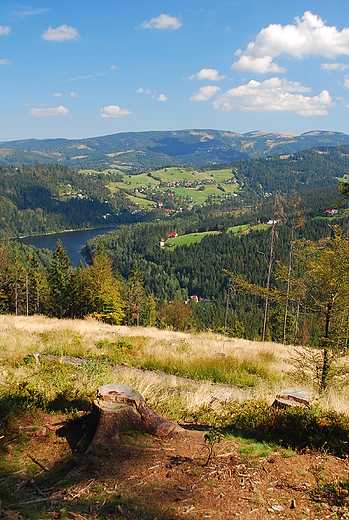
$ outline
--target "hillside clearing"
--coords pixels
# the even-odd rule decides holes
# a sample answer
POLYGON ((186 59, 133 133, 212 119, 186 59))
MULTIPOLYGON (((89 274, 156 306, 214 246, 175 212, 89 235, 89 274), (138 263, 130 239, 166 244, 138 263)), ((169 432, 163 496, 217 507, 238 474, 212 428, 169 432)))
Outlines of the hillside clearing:
MULTIPOLYGON (((41 317, 0 316, 0 419, 2 427, 0 438, 0 491, 4 516, 19 513, 22 518, 129 519, 219 518, 228 520, 233 517, 263 519, 279 513, 286 518, 324 518, 327 514, 334 518, 345 518, 349 477, 348 462, 332 455, 345 453, 349 425, 345 416, 322 414, 319 410, 282 412, 270 407, 276 392, 293 384, 293 350, 282 345, 227 338, 212 333, 190 334, 155 329, 105 325, 94 320, 60 320, 41 317), (188 432, 185 439, 167 439, 163 441, 139 432, 125 432, 116 447, 97 446, 88 454, 83 454, 91 438, 90 408, 98 387, 109 382, 120 382, 140 391, 147 403, 159 413, 180 423, 188 432), (214 382, 213 372, 207 369, 212 364, 221 368, 223 375, 229 373, 222 360, 246 369, 237 373, 237 386, 214 382), (212 438, 213 459, 206 465, 210 446, 206 439, 212 438), (252 386, 245 383, 246 372, 254 377, 252 386), (276 438, 270 428, 275 421, 278 429, 276 438), (204 437, 205 432, 216 432, 216 437, 204 437), (187 369, 193 378, 180 376, 187 369)), ((346 388, 316 400, 322 406, 348 412, 346 388)), ((316 398, 315 390, 302 386, 316 398)))

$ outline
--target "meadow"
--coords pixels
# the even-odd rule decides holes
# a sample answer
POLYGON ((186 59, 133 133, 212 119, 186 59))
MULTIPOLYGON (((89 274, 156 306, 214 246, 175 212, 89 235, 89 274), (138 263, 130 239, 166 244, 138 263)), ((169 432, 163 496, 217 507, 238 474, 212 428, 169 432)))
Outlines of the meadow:
POLYGON ((211 516, 213 503, 221 518, 231 518, 232 511, 249 516, 252 505, 259 518, 269 518, 271 504, 282 504, 283 510, 295 499, 300 512, 315 519, 319 500, 328 508, 335 504, 336 511, 345 511, 349 484, 347 463, 349 422, 348 385, 340 384, 321 396, 310 381, 300 381, 295 370, 295 352, 293 348, 273 343, 263 343, 225 337, 211 333, 193 334, 138 327, 112 326, 93 320, 61 320, 35 316, 30 317, 2 315, 0 319, 0 483, 1 507, 5 518, 39 520, 43 518, 82 519, 152 519, 187 518, 188 511, 195 510, 200 518, 211 516), (160 414, 189 428, 186 438, 160 440, 131 430, 122 434, 121 443, 115 447, 99 445, 85 453, 91 439, 91 409, 98 387, 110 383, 122 383, 140 392, 148 405, 160 414), (294 385, 310 394, 313 404, 311 409, 295 408, 280 410, 271 406, 277 393, 294 385), (277 503, 272 497, 275 483, 282 479, 282 485, 277 491, 277 503), (244 491, 246 477, 253 487, 244 491), (226 495, 232 500, 219 500, 226 495))
POLYGON ((185 245, 189 246, 190 244, 199 243, 201 242, 204 237, 209 235, 218 234, 221 232, 217 231, 208 231, 210 232, 194 233, 193 233, 167 239, 165 243, 166 246, 173 249, 174 248, 180 246, 185 245))
MULTIPOLYGON (((185 168, 169 167, 146 173, 134 175, 123 174, 123 179, 117 182, 111 182, 108 186, 112 192, 122 189, 127 191, 133 202, 135 199, 140 205, 145 203, 144 198, 148 193, 148 196, 155 192, 159 195, 166 194, 169 190, 177 197, 193 199, 193 204, 204 204, 209 197, 217 197, 217 199, 228 196, 232 197, 239 187, 233 174, 231 169, 228 168, 219 170, 199 171, 185 168), (139 197, 142 201, 137 201, 139 197), (166 185, 159 186, 161 183, 166 185), (133 190, 138 190, 138 193, 133 190)), ((102 172, 107 175, 110 170, 102 172)))

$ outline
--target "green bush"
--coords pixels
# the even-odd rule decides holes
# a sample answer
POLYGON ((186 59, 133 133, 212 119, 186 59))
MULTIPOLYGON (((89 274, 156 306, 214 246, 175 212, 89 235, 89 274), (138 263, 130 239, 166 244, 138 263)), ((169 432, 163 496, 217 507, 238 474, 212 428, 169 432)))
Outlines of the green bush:
POLYGON ((250 401, 243 403, 231 403, 225 419, 226 425, 229 430, 237 431, 241 434, 254 437, 258 440, 275 441, 285 447, 289 447, 295 450, 317 450, 341 456, 349 456, 349 417, 332 411, 326 411, 315 408, 309 409, 294 407, 283 410, 272 407, 262 401, 250 401))

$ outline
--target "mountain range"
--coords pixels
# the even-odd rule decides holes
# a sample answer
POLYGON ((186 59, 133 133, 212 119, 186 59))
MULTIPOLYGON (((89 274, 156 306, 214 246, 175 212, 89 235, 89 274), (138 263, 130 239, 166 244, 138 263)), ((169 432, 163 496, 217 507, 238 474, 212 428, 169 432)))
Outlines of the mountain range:
POLYGON ((349 135, 340 132, 322 131, 312 131, 298 135, 257 131, 241 134, 228 131, 210 130, 180 130, 178 131, 155 131, 122 133, 82 139, 28 139, 0 143, 0 165, 14 165, 42 163, 60 163, 78 169, 90 168, 101 169, 112 168, 134 173, 148 169, 160 168, 166 166, 188 166, 200 168, 215 164, 225 164, 235 161, 284 154, 290 154, 313 147, 349 145, 349 135))

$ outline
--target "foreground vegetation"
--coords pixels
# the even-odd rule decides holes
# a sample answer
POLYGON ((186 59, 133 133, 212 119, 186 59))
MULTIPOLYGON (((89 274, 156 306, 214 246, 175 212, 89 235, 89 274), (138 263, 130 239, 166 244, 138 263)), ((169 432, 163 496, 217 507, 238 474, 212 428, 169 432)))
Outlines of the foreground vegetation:
MULTIPOLYGON (((163 453, 172 448, 168 440, 160 451, 155 451, 153 461, 135 458, 139 467, 131 469, 132 462, 128 460, 126 476, 120 480, 115 470, 103 468, 116 454, 102 449, 83 455, 91 437, 90 409, 99 385, 118 381, 140 391, 150 406, 164 416, 180 422, 195 424, 207 432, 200 451, 185 458, 187 445, 180 446, 180 462, 189 462, 188 475, 205 483, 209 479, 208 492, 218 486, 211 474, 222 470, 218 464, 226 459, 214 459, 218 444, 223 452, 233 453, 238 469, 237 480, 245 463, 256 472, 268 473, 265 462, 277 463, 277 457, 297 457, 296 453, 319 451, 325 458, 321 466, 299 466, 298 480, 302 474, 314 480, 313 499, 325 501, 331 496, 332 503, 342 504, 348 484, 345 479, 327 484, 324 468, 332 464, 330 454, 346 458, 349 454, 348 387, 342 382, 320 397, 315 388, 300 382, 295 371, 294 360, 295 353, 277 344, 234 340, 211 334, 197 335, 151 329, 110 326, 94 320, 61 320, 37 317, 0 316, 0 488, 2 507, 10 506, 33 520, 59 513, 61 518, 79 518, 81 512, 87 519, 97 514, 102 518, 156 518, 171 518, 157 515, 149 497, 139 504, 127 486, 130 471, 146 472, 146 484, 141 479, 136 492, 141 493, 168 487, 166 483, 155 479, 148 490, 149 468, 157 467, 163 453), (313 405, 311 409, 296 408, 281 410, 270 406, 277 392, 294 384, 312 393, 313 405), (209 452, 211 461, 206 471, 206 463, 209 452)), ((124 441, 146 450, 153 445, 151 439, 129 431, 124 441)), ((182 473, 178 485, 184 487, 187 477, 182 473)), ((121 454, 116 457, 115 464, 124 464, 121 454)), ((264 504, 260 494, 256 506, 264 504)))

